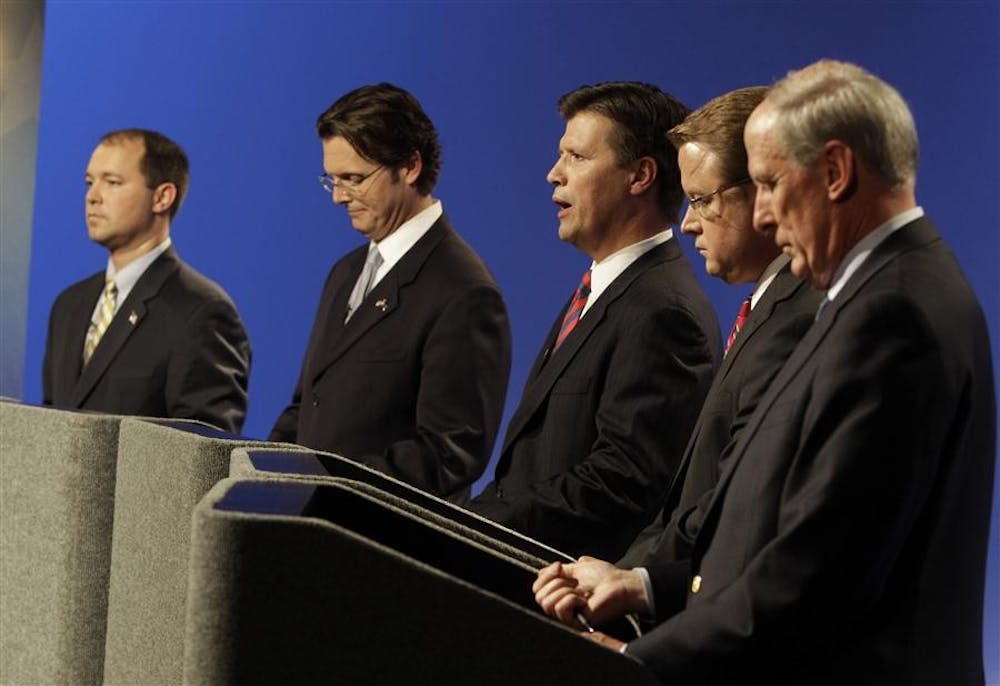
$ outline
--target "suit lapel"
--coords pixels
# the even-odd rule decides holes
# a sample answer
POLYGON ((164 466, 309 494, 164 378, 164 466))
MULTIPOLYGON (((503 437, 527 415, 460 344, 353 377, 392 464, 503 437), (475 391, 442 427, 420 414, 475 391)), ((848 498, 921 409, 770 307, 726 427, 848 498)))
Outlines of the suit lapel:
POLYGON ((76 407, 80 407, 106 371, 132 333, 136 330, 143 320, 147 312, 146 302, 156 296, 167 279, 178 270, 180 263, 173 248, 169 248, 154 261, 138 280, 126 299, 118 309, 110 325, 98 344, 89 362, 83 369, 74 388, 71 404, 76 407))
POLYGON ((608 307, 625 293, 637 277, 655 265, 677 259, 682 254, 675 240, 669 240, 639 257, 614 280, 598 298, 555 353, 548 353, 555 338, 552 332, 558 330, 567 305, 561 312, 547 339, 545 348, 537 360, 527 383, 520 403, 510 422, 502 453, 506 452, 530 419, 548 396, 553 386, 587 340, 604 322, 608 307))
POLYGON ((69 314, 70 320, 68 324, 66 344, 62 349, 61 373, 57 378, 67 380, 67 385, 74 384, 81 374, 83 362, 83 352, 95 305, 103 290, 105 281, 105 272, 102 271, 90 278, 86 286, 82 290, 79 298, 72 304, 69 314))
POLYGON ((729 352, 725 357, 716 378, 721 382, 729 372, 743 347, 752 339, 763 323, 767 321, 779 305, 793 296, 800 287, 808 287, 805 283, 797 278, 791 273, 789 265, 785 265, 775 276, 774 280, 761 297, 756 306, 752 310, 743 327, 737 336, 729 352))
MULTIPOLYGON (((778 305, 792 297, 799 289, 809 287, 791 273, 788 264, 777 273, 774 280, 758 301, 722 363, 706 397, 706 401, 703 407, 708 405, 708 399, 715 394, 739 356, 743 347, 773 314, 778 305)), ((669 511, 679 499, 691 458, 703 425, 702 418, 700 414, 690 437, 680 464, 668 490, 665 508, 669 511)))
POLYGON ((861 266, 834 301, 827 306, 822 315, 809 329, 769 387, 745 430, 738 450, 734 452, 714 491, 701 529, 695 543, 694 555, 699 556, 710 541, 727 491, 735 471, 744 457, 764 418, 776 401, 814 355, 836 321, 839 310, 846 306, 867 282, 893 260, 902 254, 940 239, 929 219, 920 218, 897 231, 882 242, 861 266))
MULTIPOLYGON (((434 249, 452 230, 446 216, 442 215, 420 239, 403 256, 386 275, 367 295, 356 312, 346 324, 332 321, 328 324, 340 329, 317 354, 317 361, 313 368, 313 380, 317 379, 370 331, 399 307, 401 296, 405 297, 405 288, 414 281, 434 249)), ((346 313, 347 295, 354 286, 357 276, 343 284, 334 297, 334 304, 343 301, 344 305, 342 311, 346 313)), ((331 312, 330 317, 337 316, 336 312, 331 312)))
POLYGON ((529 387, 538 376, 551 355, 554 344, 561 326, 562 320, 572 301, 572 295, 560 311, 558 316, 546 337, 541 351, 536 358, 526 378, 525 386, 529 387))

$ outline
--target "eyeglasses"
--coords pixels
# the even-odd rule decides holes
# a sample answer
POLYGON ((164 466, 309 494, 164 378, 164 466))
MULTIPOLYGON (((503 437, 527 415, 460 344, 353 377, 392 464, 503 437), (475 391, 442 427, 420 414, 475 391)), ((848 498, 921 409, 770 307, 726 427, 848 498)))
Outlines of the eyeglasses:
POLYGON ((751 183, 751 179, 748 177, 729 184, 723 185, 711 192, 698 196, 688 198, 688 202, 689 208, 703 217, 709 219, 719 215, 711 211, 711 205, 715 197, 730 189, 751 183))
POLYGON ((333 193, 335 189, 339 188, 343 191, 353 195, 357 194, 366 181, 384 168, 381 164, 373 170, 366 174, 349 174, 335 177, 325 173, 318 176, 318 180, 321 186, 329 193, 333 193))

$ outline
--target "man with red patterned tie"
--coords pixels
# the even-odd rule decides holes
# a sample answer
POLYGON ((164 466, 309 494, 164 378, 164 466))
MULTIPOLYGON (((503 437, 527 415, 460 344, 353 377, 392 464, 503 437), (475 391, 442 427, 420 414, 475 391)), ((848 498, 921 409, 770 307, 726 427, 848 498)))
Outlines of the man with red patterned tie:
POLYGON ((688 198, 688 209, 681 224, 682 231, 695 239, 695 246, 704 258, 706 271, 732 285, 753 283, 753 290, 743 301, 728 337, 723 362, 709 391, 675 479, 663 503, 663 512, 644 530, 617 564, 623 567, 642 566, 655 544, 659 557, 685 561, 702 519, 697 506, 717 483, 725 456, 770 382, 813 321, 822 296, 790 272, 789 257, 780 252, 771 229, 756 230, 752 224, 756 190, 748 176, 743 130, 747 119, 769 90, 765 87, 749 87, 727 93, 709 101, 667 134, 677 148, 682 187, 688 198))
POLYGON ((559 109, 566 122, 557 160, 548 175, 558 207, 559 237, 587 254, 593 262, 554 324, 528 377, 519 407, 510 421, 493 482, 470 504, 475 511, 573 555, 619 556, 660 507, 663 493, 674 476, 698 412, 722 355, 717 316, 669 228, 677 221, 682 198, 675 150, 665 133, 683 120, 688 110, 673 97, 646 83, 616 82, 582 87, 560 98, 559 109))

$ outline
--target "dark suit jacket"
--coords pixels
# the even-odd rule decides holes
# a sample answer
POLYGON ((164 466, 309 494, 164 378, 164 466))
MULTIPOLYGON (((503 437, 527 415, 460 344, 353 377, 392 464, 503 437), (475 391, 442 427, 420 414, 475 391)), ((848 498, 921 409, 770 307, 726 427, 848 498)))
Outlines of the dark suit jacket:
MULTIPOLYGON (((928 219, 922 218, 895 232, 875 250, 811 328, 766 392, 727 462, 693 549, 690 588, 687 608, 631 644, 629 651, 670 684, 758 683, 777 684, 982 684, 982 607, 995 449, 995 402, 988 335, 981 308, 954 259, 928 219)), ((656 595, 674 579, 650 567, 656 595)))
POLYGON ((528 378, 521 402, 510 422, 493 481, 471 506, 475 511, 573 555, 589 554, 616 559, 654 514, 674 473, 721 356, 719 328, 713 307, 701 289, 676 240, 672 239, 642 255, 610 284, 555 353, 549 355, 563 317, 560 313, 528 378))
POLYGON ((746 423, 769 384, 812 323, 823 296, 791 273, 786 264, 776 275, 751 312, 730 350, 724 359, 707 395, 678 471, 660 514, 637 538, 617 565, 626 568, 645 564, 645 557, 656 544, 656 558, 686 560, 690 557, 690 546, 700 523, 700 515, 695 505, 711 491, 717 481, 727 450, 746 423))
POLYGON ((102 271, 65 289, 57 298, 51 309, 43 372, 43 400, 45 404, 117 414, 202 420, 234 434, 241 431, 246 413, 248 380, 251 356, 250 345, 241 320, 230 298, 219 286, 181 261, 171 246, 151 264, 122 303, 85 369, 82 364, 84 342, 96 302, 104 287, 105 275, 102 271))
POLYGON ((334 265, 327 279, 292 401, 276 422, 269 439, 292 442, 353 458, 431 492, 460 502, 467 500, 469 488, 486 467, 501 417, 510 365, 511 342, 509 324, 502 296, 484 264, 442 216, 370 292, 356 314, 344 325, 348 298, 365 262, 367 245, 354 250, 334 265))

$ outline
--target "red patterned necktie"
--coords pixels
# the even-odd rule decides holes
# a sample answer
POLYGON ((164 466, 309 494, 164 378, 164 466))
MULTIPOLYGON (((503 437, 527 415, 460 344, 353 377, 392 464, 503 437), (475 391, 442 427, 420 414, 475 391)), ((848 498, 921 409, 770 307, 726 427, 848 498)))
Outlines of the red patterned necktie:
POLYGON ((584 274, 567 311, 563 319, 561 327, 555 343, 553 347, 553 352, 558 349, 569 334, 574 330, 578 323, 591 291, 591 273, 589 269, 584 274))
POLYGON ((724 356, 728 353, 751 311, 751 298, 749 295, 741 304, 737 316, 727 340, 725 348, 724 356))

